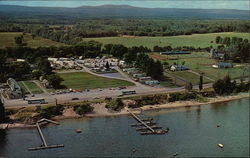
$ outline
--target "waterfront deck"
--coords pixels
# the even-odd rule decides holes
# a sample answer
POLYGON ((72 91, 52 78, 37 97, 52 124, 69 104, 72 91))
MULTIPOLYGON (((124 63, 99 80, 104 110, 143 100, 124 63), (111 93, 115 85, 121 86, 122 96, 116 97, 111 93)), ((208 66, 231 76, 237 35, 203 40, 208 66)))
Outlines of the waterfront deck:
POLYGON ((145 135, 156 134, 158 135, 165 134, 170 130, 168 128, 165 130, 162 129, 162 127, 156 125, 156 122, 154 122, 153 118, 151 118, 141 119, 129 110, 127 110, 138 123, 139 124, 134 124, 130 126, 135 127, 139 127, 135 129, 137 130, 136 131, 140 132, 141 135, 145 135), (143 126, 145 127, 140 127, 143 126))

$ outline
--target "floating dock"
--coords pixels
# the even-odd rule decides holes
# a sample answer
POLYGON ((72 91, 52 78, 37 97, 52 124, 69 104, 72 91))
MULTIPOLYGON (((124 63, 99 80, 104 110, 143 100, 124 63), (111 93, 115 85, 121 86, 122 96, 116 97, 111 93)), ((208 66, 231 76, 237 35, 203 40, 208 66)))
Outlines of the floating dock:
POLYGON ((156 135, 166 134, 169 130, 169 128, 168 128, 165 130, 162 129, 162 127, 156 125, 156 122, 153 121, 153 118, 140 119, 140 118, 133 113, 131 111, 127 110, 138 123, 137 124, 133 124, 130 126, 134 127, 138 127, 136 129, 136 131, 140 132, 141 135, 145 135, 158 134, 156 135))

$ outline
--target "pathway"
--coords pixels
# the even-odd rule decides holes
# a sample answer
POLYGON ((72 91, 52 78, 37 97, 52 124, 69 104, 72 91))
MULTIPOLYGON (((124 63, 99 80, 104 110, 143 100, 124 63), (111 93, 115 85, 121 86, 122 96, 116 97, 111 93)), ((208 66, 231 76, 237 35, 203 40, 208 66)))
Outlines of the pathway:
POLYGON ((40 81, 36 80, 32 80, 44 93, 48 93, 47 89, 41 85, 40 81))
POLYGON ((189 83, 190 81, 178 76, 173 74, 174 73, 170 73, 166 71, 164 71, 164 74, 169 74, 167 75, 171 76, 171 78, 177 79, 185 83, 189 83))
MULTIPOLYGON (((188 70, 188 72, 190 72, 196 75, 200 76, 200 73, 196 72, 192 70, 188 70)), ((206 78, 211 81, 215 82, 215 80, 207 76, 203 75, 204 78, 206 78)))
POLYGON ((33 94, 28 87, 24 81, 21 81, 21 82, 29 93, 32 94, 33 94))

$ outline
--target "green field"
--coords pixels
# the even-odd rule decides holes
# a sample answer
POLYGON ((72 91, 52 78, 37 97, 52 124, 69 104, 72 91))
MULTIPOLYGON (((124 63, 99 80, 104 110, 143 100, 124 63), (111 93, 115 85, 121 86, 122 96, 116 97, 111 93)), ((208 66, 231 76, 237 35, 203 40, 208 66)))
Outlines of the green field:
POLYGON ((37 84, 31 81, 21 81, 19 82, 18 82, 21 87, 25 93, 30 93, 31 92, 33 94, 40 94, 44 92, 37 86, 37 84))
MULTIPOLYGON (((233 63, 234 67, 233 68, 223 69, 217 69, 212 67, 212 65, 218 63, 216 62, 219 62, 214 59, 210 58, 209 53, 205 52, 192 52, 192 54, 188 55, 161 55, 158 53, 152 53, 150 56, 163 62, 168 62, 170 66, 171 65, 175 63, 179 64, 180 65, 184 61, 185 61, 185 65, 187 65, 192 71, 200 73, 202 72, 205 73, 205 77, 206 76, 213 80, 217 80, 222 78, 226 76, 227 74, 233 79, 241 78, 240 77, 241 75, 248 76, 249 76, 248 71, 249 71, 248 64, 244 63, 233 63)), ((187 80, 193 83, 194 84, 198 84, 199 82, 199 76, 193 73, 186 71, 179 71, 175 72, 169 72, 187 80)), ((208 78, 204 78, 204 83, 212 82, 213 81, 206 79, 208 78)))
MULTIPOLYGON (((61 46, 65 45, 65 44, 53 41, 40 37, 35 37, 33 41, 31 34, 26 33, 24 36, 24 43, 27 43, 27 46, 31 47, 35 47, 46 46, 44 47, 53 46, 61 46)), ((21 36, 23 34, 20 32, 0 32, 0 48, 9 47, 16 47, 15 40, 13 39, 17 36, 21 36)))
MULTIPOLYGON (((178 72, 173 72, 173 74, 180 77, 185 79, 190 82, 194 85, 200 84, 199 83, 200 79, 199 75, 197 75, 187 71, 176 71, 178 72)), ((207 79, 207 78, 203 78, 203 82, 206 83, 213 82, 207 79)))
POLYGON ((59 74, 64 80, 62 83, 62 85, 66 86, 67 88, 80 89, 87 89, 104 88, 114 87, 125 86, 130 86, 134 85, 133 83, 126 81, 116 79, 112 79, 103 77, 96 76, 85 72, 75 72, 71 73, 63 73, 59 74))
POLYGON ((25 94, 29 94, 29 92, 25 86, 24 86, 23 82, 19 81, 21 82, 18 82, 18 83, 25 94))
POLYGON ((31 81, 24 81, 24 82, 30 91, 34 94, 40 94, 44 92, 37 86, 37 84, 31 81))
POLYGON ((128 47, 136 46, 140 46, 142 45, 152 49, 155 45, 162 46, 169 46, 173 47, 182 46, 193 46, 196 48, 200 47, 203 48, 216 45, 215 42, 211 43, 211 41, 215 41, 216 36, 227 37, 241 37, 247 39, 249 39, 249 34, 247 33, 238 33, 230 32, 228 33, 219 33, 201 34, 185 35, 166 37, 147 37, 149 36, 141 37, 133 37, 135 36, 127 37, 112 37, 92 38, 83 38, 83 41, 87 41, 92 40, 98 41, 104 44, 122 44, 128 47))

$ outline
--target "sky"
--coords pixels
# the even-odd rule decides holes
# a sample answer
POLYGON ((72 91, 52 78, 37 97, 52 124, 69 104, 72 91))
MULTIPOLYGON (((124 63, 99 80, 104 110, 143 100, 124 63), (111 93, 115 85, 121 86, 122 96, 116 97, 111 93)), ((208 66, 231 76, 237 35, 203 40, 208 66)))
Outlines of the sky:
POLYGON ((211 9, 230 9, 249 10, 249 0, 208 0, 210 1, 204 0, 136 0, 138 1, 130 0, 112 0, 108 1, 102 0, 74 0, 70 1, 64 0, 58 1, 48 0, 40 1, 32 0, 26 1, 22 0, 14 1, 11 0, 5 1, 0 0, 0 5, 2 4, 13 5, 32 6, 36 6, 57 7, 77 7, 85 5, 86 6, 94 6, 111 4, 114 5, 129 5, 138 7, 155 8, 190 8, 211 9))

